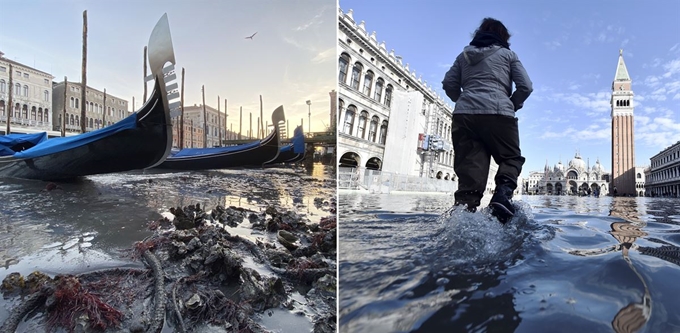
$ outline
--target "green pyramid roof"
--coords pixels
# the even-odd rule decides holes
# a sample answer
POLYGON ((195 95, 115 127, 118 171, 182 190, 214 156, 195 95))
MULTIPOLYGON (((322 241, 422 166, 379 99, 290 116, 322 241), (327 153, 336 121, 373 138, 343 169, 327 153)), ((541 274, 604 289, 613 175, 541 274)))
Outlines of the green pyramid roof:
POLYGON ((622 54, 623 50, 620 50, 620 52, 617 69, 615 77, 615 80, 623 80, 630 81, 631 79, 628 73, 625 63, 623 59, 623 55, 622 54))

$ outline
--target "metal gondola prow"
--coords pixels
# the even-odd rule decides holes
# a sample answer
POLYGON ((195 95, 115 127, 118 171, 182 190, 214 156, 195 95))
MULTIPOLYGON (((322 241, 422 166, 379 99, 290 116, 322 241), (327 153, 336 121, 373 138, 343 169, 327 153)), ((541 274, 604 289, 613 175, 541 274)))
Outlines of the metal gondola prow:
POLYGON ((282 135, 286 135, 285 130, 286 121, 284 109, 282 105, 281 105, 272 112, 272 122, 274 129, 279 137, 279 146, 281 146, 281 142, 285 139, 282 135))

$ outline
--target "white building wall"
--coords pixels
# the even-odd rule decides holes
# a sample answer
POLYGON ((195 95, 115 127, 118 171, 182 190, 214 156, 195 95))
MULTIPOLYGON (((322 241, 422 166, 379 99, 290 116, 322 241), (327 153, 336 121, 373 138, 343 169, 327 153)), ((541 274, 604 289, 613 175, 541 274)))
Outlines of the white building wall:
POLYGON ((417 149, 418 141, 418 134, 424 131, 424 120, 419 117, 423 102, 423 94, 417 91, 406 92, 397 90, 393 95, 392 115, 390 118, 390 124, 388 128, 384 156, 383 171, 415 176, 419 175, 420 156, 417 149))

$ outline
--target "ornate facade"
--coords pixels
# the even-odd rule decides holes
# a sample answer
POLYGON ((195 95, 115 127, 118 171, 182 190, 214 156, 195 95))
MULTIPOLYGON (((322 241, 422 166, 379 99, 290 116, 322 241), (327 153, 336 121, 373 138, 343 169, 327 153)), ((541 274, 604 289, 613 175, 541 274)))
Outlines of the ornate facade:
POLYGON ((673 145, 667 148, 650 158, 651 165, 645 172, 646 181, 645 185, 646 195, 649 196, 676 197, 680 197, 680 140, 673 145))
POLYGON ((393 171, 390 165, 405 164, 408 171, 403 173, 413 176, 436 178, 450 181, 456 178, 453 172, 453 152, 451 142, 451 126, 452 108, 424 81, 392 50, 388 51, 384 42, 377 42, 376 32, 368 33, 364 22, 356 23, 351 9, 346 13, 339 9, 338 51, 339 55, 338 129, 338 152, 340 167, 393 171), (418 133, 440 135, 448 144, 448 149, 435 155, 422 154, 417 147, 418 133), (388 131, 394 131, 390 135, 393 142, 388 141, 388 131), (398 124, 399 129, 394 128, 393 124, 398 124))
POLYGON ((61 131, 62 117, 65 105, 66 109, 66 125, 65 127, 67 132, 81 132, 81 127, 80 120, 82 107, 86 107, 86 130, 90 131, 105 127, 115 123, 123 119, 131 114, 128 108, 128 101, 88 86, 86 92, 86 102, 84 106, 80 100, 82 96, 81 91, 81 84, 77 82, 66 82, 54 83, 52 90, 53 94, 52 103, 52 108, 53 112, 52 119, 54 119, 52 130, 57 131, 61 131), (66 89, 66 95, 64 95, 64 89, 66 89), (66 97, 66 103, 63 102, 66 97))
POLYGON ((585 162, 578 153, 566 166, 559 162, 551 168, 546 162, 543 172, 532 172, 524 183, 525 190, 528 194, 551 195, 587 195, 589 194, 597 196, 607 194, 609 190, 609 180, 610 174, 603 167, 598 159, 591 168, 586 161, 585 162))
POLYGON ((52 106, 52 75, 3 57, 4 53, 0 52, 0 124, 3 124, 3 134, 9 112, 10 124, 14 124, 32 127, 43 131, 52 130, 52 118, 51 114, 52 106), (10 106, 10 93, 12 102, 10 106))

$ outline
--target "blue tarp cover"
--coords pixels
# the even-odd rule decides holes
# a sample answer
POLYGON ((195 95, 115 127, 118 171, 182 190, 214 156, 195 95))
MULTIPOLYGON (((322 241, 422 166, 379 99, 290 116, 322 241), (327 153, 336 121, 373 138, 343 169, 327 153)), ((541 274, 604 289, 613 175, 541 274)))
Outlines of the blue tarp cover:
POLYGON ((10 156, 18 153, 10 148, 16 145, 29 142, 35 144, 48 140, 47 132, 40 132, 42 133, 26 134, 12 134, 0 136, 0 156, 10 156))
POLYGON ((293 149, 294 153, 304 153, 305 149, 304 139, 304 135, 302 131, 301 127, 298 126, 294 131, 294 136, 292 142, 294 147, 293 149))
POLYGON ((64 151, 78 147, 83 146, 111 135, 124 130, 136 128, 137 124, 137 112, 118 122, 112 125, 95 131, 68 137, 62 137, 49 139, 29 149, 13 154, 16 159, 23 159, 34 158, 51 154, 64 151))
POLYGON ((196 156, 209 155, 222 153, 229 152, 233 152, 248 149, 256 147, 260 145, 260 141, 256 141, 249 143, 240 145, 224 147, 202 148, 184 148, 170 157, 174 158, 196 156))

